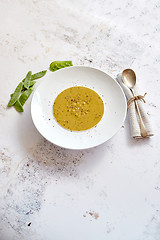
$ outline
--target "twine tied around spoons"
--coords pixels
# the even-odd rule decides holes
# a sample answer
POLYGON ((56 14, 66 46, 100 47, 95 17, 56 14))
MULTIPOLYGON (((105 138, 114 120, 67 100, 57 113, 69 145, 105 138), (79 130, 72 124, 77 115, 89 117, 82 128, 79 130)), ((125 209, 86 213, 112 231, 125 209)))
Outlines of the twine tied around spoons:
POLYGON ((143 94, 145 95, 141 95, 135 96, 129 99, 127 103, 127 111, 128 111, 132 103, 133 102, 139 100, 143 100, 144 104, 146 101, 144 100, 144 96, 145 97, 147 93, 143 94))

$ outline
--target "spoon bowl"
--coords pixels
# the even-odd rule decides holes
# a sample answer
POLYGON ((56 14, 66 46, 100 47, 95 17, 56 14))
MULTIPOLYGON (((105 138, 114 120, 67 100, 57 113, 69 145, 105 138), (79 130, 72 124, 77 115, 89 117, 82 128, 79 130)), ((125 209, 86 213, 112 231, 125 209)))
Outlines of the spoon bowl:
POLYGON ((136 82, 136 76, 135 72, 131 69, 125 69, 122 74, 122 79, 124 83, 127 87, 131 89, 132 88, 135 86, 136 82))

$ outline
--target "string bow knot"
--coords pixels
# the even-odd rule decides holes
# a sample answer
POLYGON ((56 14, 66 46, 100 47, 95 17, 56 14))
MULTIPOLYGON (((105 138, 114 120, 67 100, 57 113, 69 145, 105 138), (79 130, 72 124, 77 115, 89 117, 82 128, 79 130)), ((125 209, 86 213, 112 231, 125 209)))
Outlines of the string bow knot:
POLYGON ((127 103, 127 112, 130 107, 132 103, 133 102, 138 100, 142 100, 145 104, 146 100, 145 102, 144 97, 145 97, 147 93, 146 92, 143 96, 141 95, 135 96, 129 99, 127 103))

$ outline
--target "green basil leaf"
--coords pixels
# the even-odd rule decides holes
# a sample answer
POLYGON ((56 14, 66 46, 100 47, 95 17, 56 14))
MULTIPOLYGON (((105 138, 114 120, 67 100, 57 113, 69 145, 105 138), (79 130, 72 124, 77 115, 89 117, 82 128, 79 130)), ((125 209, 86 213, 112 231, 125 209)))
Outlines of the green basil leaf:
POLYGON ((71 66, 73 66, 72 61, 55 61, 51 63, 50 66, 50 70, 54 72, 55 71, 59 69, 71 66))
POLYGON ((34 74, 31 76, 31 80, 33 80, 38 79, 42 77, 46 74, 47 70, 45 70, 34 74))
POLYGON ((32 72, 30 71, 29 71, 26 76, 24 80, 24 87, 27 89, 29 89, 30 85, 32 72))
POLYGON ((26 102, 33 90, 33 88, 28 88, 30 89, 25 90, 21 95, 19 98, 19 101, 22 106, 23 106, 25 102, 26 102))
POLYGON ((14 92, 14 93, 11 94, 11 96, 10 100, 8 104, 8 108, 9 107, 13 106, 18 99, 19 96, 22 90, 23 84, 21 81, 16 88, 14 92))
POLYGON ((19 100, 18 99, 14 105, 15 109, 19 112, 23 112, 24 111, 22 106, 19 100))

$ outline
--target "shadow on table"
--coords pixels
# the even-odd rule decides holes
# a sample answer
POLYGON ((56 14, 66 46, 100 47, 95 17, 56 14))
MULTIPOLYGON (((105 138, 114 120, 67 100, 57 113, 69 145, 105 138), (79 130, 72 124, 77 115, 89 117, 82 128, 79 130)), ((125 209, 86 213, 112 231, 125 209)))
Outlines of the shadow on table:
POLYGON ((54 174, 64 176, 72 176, 77 177, 80 173, 83 174, 83 172, 91 171, 102 161, 104 154, 104 146, 102 145, 95 148, 84 150, 70 150, 62 148, 53 144, 49 142, 43 138, 43 139, 32 148, 29 151, 28 157, 29 161, 33 161, 36 162, 43 171, 48 171, 46 172, 50 175, 54 174))
POLYGON ((83 171, 91 170, 91 169, 96 167, 100 162, 103 158, 105 153, 106 158, 106 149, 110 147, 108 143, 108 145, 106 143, 96 147, 90 149, 82 150, 75 150, 65 149, 55 145, 44 139, 36 129, 31 118, 30 110, 27 109, 28 113, 25 113, 19 118, 21 122, 17 124, 17 132, 19 136, 19 141, 21 145, 22 150, 27 151, 27 164, 35 165, 34 168, 38 169, 44 172, 46 171, 48 175, 52 174, 56 174, 68 176, 74 176, 78 175, 78 172, 82 171, 80 166, 85 165, 83 171))

